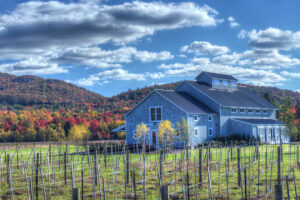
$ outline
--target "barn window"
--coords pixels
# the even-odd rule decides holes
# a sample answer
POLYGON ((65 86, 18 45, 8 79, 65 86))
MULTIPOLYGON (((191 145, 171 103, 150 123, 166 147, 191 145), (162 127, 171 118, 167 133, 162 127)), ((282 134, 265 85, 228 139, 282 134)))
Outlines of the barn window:
POLYGON ((213 131, 212 128, 209 128, 208 131, 208 135, 211 136, 213 135, 213 131))
POLYGON ((245 109, 243 108, 241 108, 239 109, 240 113, 245 113, 245 109))
POLYGON ((232 108, 231 111, 233 113, 237 113, 237 109, 236 108, 232 108))
POLYGON ((261 112, 261 110, 260 109, 256 109, 256 114, 260 114, 261 112))
POLYGON ((198 134, 198 128, 195 128, 194 131, 194 135, 197 136, 198 134))
POLYGON ((208 117, 208 121, 212 121, 212 116, 210 114, 208 117))
POLYGON ((150 121, 160 121, 162 118, 162 111, 161 107, 150 107, 150 121))
POLYGON ((198 121, 198 116, 196 115, 194 115, 194 121, 198 121))
POLYGON ((222 84, 224 85, 228 85, 228 81, 224 80, 223 80, 222 84))
POLYGON ((251 114, 253 113, 253 110, 252 109, 248 109, 248 113, 251 114))
POLYGON ((214 84, 216 85, 220 85, 220 80, 216 79, 214 79, 214 84))
POLYGON ((233 81, 231 82, 230 83, 231 86, 236 86, 236 82, 233 81))

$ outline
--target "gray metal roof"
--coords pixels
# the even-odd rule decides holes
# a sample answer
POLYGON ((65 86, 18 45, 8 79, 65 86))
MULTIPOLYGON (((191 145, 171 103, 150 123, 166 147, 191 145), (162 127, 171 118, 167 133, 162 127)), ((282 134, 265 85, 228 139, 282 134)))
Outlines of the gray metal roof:
POLYGON ((188 94, 184 92, 178 92, 167 90, 155 90, 155 92, 156 92, 167 99, 187 113, 194 114, 215 114, 215 112, 210 109, 188 94))
POLYGON ((200 73, 197 77, 203 73, 204 73, 213 78, 224 79, 229 80, 233 80, 237 81, 238 80, 231 75, 223 74, 208 72, 204 71, 200 73))
POLYGON ((252 119, 240 118, 233 118, 236 120, 252 124, 261 125, 283 125, 283 122, 279 121, 280 120, 270 119, 264 119, 256 118, 252 119))
POLYGON ((204 93, 210 98, 222 106, 231 107, 241 107, 258 108, 273 109, 277 109, 277 107, 272 104, 258 95, 247 88, 245 87, 237 87, 237 89, 219 89, 213 88, 205 84, 197 82, 198 81, 184 81, 187 83, 191 85, 200 91, 204 93))

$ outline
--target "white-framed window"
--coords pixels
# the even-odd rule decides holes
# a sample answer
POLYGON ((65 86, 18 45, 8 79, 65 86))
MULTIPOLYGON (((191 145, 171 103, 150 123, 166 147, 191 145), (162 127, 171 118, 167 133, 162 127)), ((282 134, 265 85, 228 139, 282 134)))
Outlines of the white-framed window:
POLYGON ((194 121, 198 121, 198 116, 196 115, 194 115, 194 121))
POLYGON ((261 110, 259 109, 257 109, 255 110, 256 114, 260 114, 261 112, 261 110))
POLYGON ((231 113, 237 113, 237 108, 232 108, 231 111, 231 113))
POLYGON ((248 109, 248 114, 253 114, 253 109, 248 109))
POLYGON ((268 110, 263 110, 263 114, 268 114, 268 110))
POLYGON ((212 136, 213 134, 213 129, 212 128, 208 128, 208 136, 212 136))
POLYGON ((245 109, 244 108, 240 108, 239 111, 240 113, 244 114, 245 113, 245 109))
POLYGON ((236 86, 236 82, 235 81, 231 81, 230 84, 232 86, 236 86))
POLYGON ((213 83, 216 85, 220 85, 220 80, 216 79, 214 79, 213 83))
POLYGON ((161 121, 162 117, 162 108, 159 106, 154 106, 149 108, 150 112, 150 121, 161 121))
POLYGON ((226 80, 224 80, 223 79, 222 84, 227 86, 228 85, 228 81, 226 80))
POLYGON ((197 136, 198 136, 198 132, 199 132, 198 128, 194 128, 194 135, 197 136))
POLYGON ((212 121, 212 116, 210 114, 208 117, 208 121, 212 121))

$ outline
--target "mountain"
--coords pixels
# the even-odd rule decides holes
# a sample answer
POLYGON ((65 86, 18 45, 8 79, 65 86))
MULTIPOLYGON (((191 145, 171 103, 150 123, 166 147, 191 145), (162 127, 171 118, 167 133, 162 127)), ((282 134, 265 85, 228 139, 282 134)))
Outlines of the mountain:
MULTIPOLYGON (((44 79, 39 77, 27 75, 25 76, 16 76, 4 73, 0 73, 0 104, 5 105, 38 106, 47 106, 55 109, 63 106, 66 108, 82 108, 85 106, 92 107, 102 112, 109 112, 115 114, 125 114, 126 112, 140 101, 154 89, 163 89, 172 90, 182 82, 168 83, 170 84, 156 85, 127 91, 112 97, 105 97, 73 84, 54 79, 44 79)), ((244 87, 247 87, 270 101, 274 101, 275 100, 280 103, 281 99, 288 96, 292 98, 293 102, 300 101, 300 93, 294 92, 290 90, 284 90, 273 87, 265 87, 241 84, 240 85, 244 87)))
POLYGON ((61 104, 75 104, 79 105, 81 104, 88 103, 102 105, 106 103, 106 98, 100 95, 64 81, 53 79, 45 79, 35 76, 28 75, 22 76, 16 76, 4 73, 0 73, 0 104, 5 105, 11 105, 18 104, 24 106, 46 105, 61 104))

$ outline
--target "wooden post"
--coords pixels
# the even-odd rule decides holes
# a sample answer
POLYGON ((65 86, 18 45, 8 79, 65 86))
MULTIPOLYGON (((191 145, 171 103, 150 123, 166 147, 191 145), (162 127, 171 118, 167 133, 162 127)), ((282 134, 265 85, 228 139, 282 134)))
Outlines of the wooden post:
POLYGON ((6 162, 7 164, 7 183, 9 183, 9 175, 10 161, 10 156, 8 153, 6 162))
MULTIPOLYGON (((136 188, 135 175, 135 170, 134 169, 131 171, 132 175, 131 175, 133 187, 134 193, 134 199, 137 200, 136 192, 136 188)), ((162 158, 162 155, 161 156, 162 158)))
POLYGON ((67 153, 68 152, 64 151, 64 180, 66 186, 67 184, 67 153))
POLYGON ((160 178, 159 180, 160 184, 160 186, 162 186, 162 182, 163 178, 162 180, 163 172, 163 152, 161 149, 160 154, 160 167, 159 165, 160 169, 159 179, 160 178))
POLYGON ((298 196, 296 182, 295 175, 294 168, 292 169, 293 173, 293 179, 295 191, 295 196, 297 200, 298 198, 298 196))
POLYGON ((72 200, 79 200, 79 195, 80 197, 79 193, 79 189, 77 188, 73 188, 72 191, 72 200))
POLYGON ((129 184, 129 169, 130 157, 130 153, 129 148, 126 148, 126 174, 125 183, 126 185, 129 184))
POLYGON ((281 182, 281 171, 280 167, 281 155, 281 149, 279 146, 277 149, 278 154, 277 152, 277 164, 278 168, 277 177, 277 184, 275 186, 275 199, 278 200, 283 200, 283 188, 281 182))
POLYGON ((162 186, 161 187, 161 200, 168 200, 169 198, 168 190, 168 186, 166 185, 162 186))
POLYGON ((290 196, 289 187, 289 175, 287 175, 286 178, 286 186, 287 190, 288 200, 290 200, 290 196))
POLYGON ((37 153, 36 164, 36 200, 40 199, 38 197, 38 187, 39 173, 39 153, 37 153))
POLYGON ((199 150, 199 186, 202 187, 202 171, 203 173, 202 168, 202 147, 200 147, 199 150))
POLYGON ((237 148, 237 153, 238 161, 237 166, 238 164, 237 168, 238 166, 238 186, 241 186, 241 170, 240 165, 241 167, 240 162, 240 148, 237 148))
POLYGON ((247 180, 246 167, 244 167, 244 177, 245 191, 244 189, 245 193, 245 200, 247 200, 247 196, 248 198, 247 193, 247 180))

